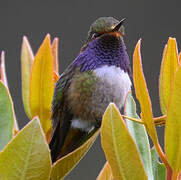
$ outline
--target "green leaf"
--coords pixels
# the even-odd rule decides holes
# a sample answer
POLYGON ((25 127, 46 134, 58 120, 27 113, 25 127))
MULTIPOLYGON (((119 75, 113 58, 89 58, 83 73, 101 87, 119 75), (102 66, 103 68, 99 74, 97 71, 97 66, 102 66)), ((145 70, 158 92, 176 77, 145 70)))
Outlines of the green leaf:
POLYGON ((180 96, 181 88, 181 65, 176 72, 175 75, 174 82, 172 87, 172 91, 170 97, 170 99, 168 107, 168 113, 166 122, 165 133, 165 149, 166 155, 168 159, 170 165, 173 169, 174 173, 177 174, 181 171, 181 130, 181 108, 180 110, 181 104, 181 94, 180 96))
MULTIPOLYGON (((150 146, 148 136, 145 128, 144 125, 128 120, 126 122, 129 132, 134 140, 136 144, 142 160, 144 165, 145 170, 147 174, 149 180, 153 180, 153 176, 152 167, 151 157, 150 146)), ((139 119, 139 117, 136 112, 136 105, 132 96, 130 92, 127 96, 125 107, 125 114, 130 117, 139 119)))
POLYGON ((43 131, 40 126, 40 122, 39 122, 38 118, 35 118, 23 128, 5 148, 0 154, 0 174, 1 180, 24 180, 28 179, 35 180, 48 180, 51 168, 51 162, 49 150, 46 140, 44 136, 43 131))
POLYGON ((102 146, 104 150, 106 158, 108 162, 111 167, 114 179, 118 180, 122 179, 129 180, 135 178, 145 180, 143 179, 147 179, 145 171, 139 154, 136 145, 128 131, 128 130, 122 117, 119 112, 119 111, 113 103, 111 103, 106 110, 103 117, 101 129, 101 138, 102 146))
POLYGON ((154 180, 162 180, 166 179, 166 169, 164 165, 164 164, 159 162, 159 157, 154 147, 151 149, 152 162, 152 166, 153 170, 154 180))
POLYGON ((3 50, 1 53, 0 68, 0 78, 5 86, 8 88, 8 84, 6 75, 5 60, 5 53, 3 50))
POLYGON ((50 177, 51 180, 59 180, 64 178, 76 165, 83 157, 87 152, 94 142, 99 133, 99 129, 98 131, 94 133, 94 135, 89 138, 84 144, 72 152, 67 155, 63 157, 55 163, 53 165, 50 177))
POLYGON ((9 92, 8 94, 8 90, 2 82, 1 80, 0 83, 0 151, 4 148, 11 139, 13 135, 13 125, 14 121, 13 110, 13 106, 11 98, 9 92))
MULTIPOLYGON (((1 68, 0 66, 0 75, 1 73, 0 78, 7 89, 9 94, 10 94, 8 86, 7 78, 6 74, 5 61, 5 53, 3 50, 1 53, 1 58, 0 62, 1 60, 0 64, 1 68)), ((14 122, 14 131, 15 131, 19 130, 18 123, 15 116, 14 109, 13 107, 14 122)))

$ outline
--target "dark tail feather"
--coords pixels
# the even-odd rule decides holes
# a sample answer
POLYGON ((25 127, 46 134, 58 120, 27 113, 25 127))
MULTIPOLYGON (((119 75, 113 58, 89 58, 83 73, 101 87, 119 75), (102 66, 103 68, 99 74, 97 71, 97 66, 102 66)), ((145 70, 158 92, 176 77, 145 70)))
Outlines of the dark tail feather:
POLYGON ((60 152, 61 149, 64 144, 64 142, 70 127, 70 121, 66 121, 61 125, 60 126, 60 121, 57 125, 55 130, 54 130, 52 138, 49 144, 49 149, 50 147, 51 153, 52 163, 54 163, 59 156, 60 152))
POLYGON ((71 123, 71 121, 64 121, 64 122, 60 127, 60 123, 58 123, 58 125, 56 127, 49 145, 51 152, 52 163, 53 163, 58 159, 64 156, 73 151, 80 146, 92 136, 99 128, 95 128, 90 132, 88 133, 79 129, 75 129, 70 127, 71 123))
POLYGON ((70 128, 68 134, 66 138, 63 146, 59 155, 59 159, 60 158, 68 154, 73 151, 80 146, 80 141, 83 140, 81 139, 87 135, 87 133, 78 129, 70 128))
POLYGON ((86 142, 98 129, 99 128, 95 128, 90 132, 89 133, 81 130, 79 129, 70 128, 69 131, 69 132, 65 140, 65 142, 63 146, 60 155, 59 153, 59 158, 60 158, 75 150, 76 149, 86 142))

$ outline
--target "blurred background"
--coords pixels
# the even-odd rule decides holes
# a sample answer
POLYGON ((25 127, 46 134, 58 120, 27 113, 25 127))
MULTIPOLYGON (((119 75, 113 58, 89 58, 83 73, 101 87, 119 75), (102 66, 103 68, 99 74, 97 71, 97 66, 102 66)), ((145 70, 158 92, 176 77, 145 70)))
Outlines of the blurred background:
MULTIPOLYGON (((6 68, 10 91, 14 102, 16 116, 19 122, 21 129, 28 121, 23 108, 21 96, 21 90, 20 53, 23 34, 27 36, 34 52, 36 53, 46 34, 50 33, 52 38, 57 37, 60 39, 59 54, 60 74, 66 67, 77 55, 87 36, 87 32, 91 23, 100 16, 111 16, 120 19, 126 16, 125 28, 126 32, 125 41, 130 59, 132 64, 132 55, 137 42, 141 37, 142 41, 142 46, 141 48, 144 72, 146 77, 147 83, 152 101, 153 111, 155 116, 160 116, 158 85, 158 81, 160 65, 164 46, 167 41, 169 36, 177 38, 178 46, 178 50, 181 44, 181 25, 179 20, 181 7, 181 1, 175 0, 171 1, 155 0, 150 1, 140 0, 135 1, 131 0, 110 1, 96 0, 81 0, 77 1, 63 0, 40 0, 32 1, 19 0, 15 1, 5 0, 1 0, 0 11, 0 50, 5 50, 6 56, 6 68)), ((105 162, 104 154, 101 148, 100 141, 98 137, 94 145, 77 166, 66 179, 77 180, 83 179, 90 180, 96 179, 105 162)), ((160 141, 163 147, 163 127, 158 128, 160 141)))

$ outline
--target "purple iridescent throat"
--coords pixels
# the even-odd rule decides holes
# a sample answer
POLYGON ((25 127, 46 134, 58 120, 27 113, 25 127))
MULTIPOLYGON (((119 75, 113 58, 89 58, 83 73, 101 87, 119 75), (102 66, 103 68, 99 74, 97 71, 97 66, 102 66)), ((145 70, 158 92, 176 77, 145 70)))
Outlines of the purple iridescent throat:
POLYGON ((130 64, 129 58, 127 53, 126 51, 126 47, 122 39, 119 37, 107 34, 99 38, 93 40, 88 43, 88 45, 84 51, 80 53, 73 63, 72 65, 74 69, 75 68, 80 67, 81 72, 89 70, 93 70, 102 66, 106 65, 119 67, 130 75, 131 75, 130 64))

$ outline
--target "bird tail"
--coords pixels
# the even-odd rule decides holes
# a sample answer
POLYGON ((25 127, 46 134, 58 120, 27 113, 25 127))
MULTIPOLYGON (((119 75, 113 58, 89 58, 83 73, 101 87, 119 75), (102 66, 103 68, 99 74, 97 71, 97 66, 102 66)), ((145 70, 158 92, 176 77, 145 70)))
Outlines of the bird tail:
POLYGON ((71 121, 67 121, 69 122, 63 124, 63 126, 58 125, 55 130, 53 134, 52 138, 49 145, 51 151, 52 163, 53 163, 57 160, 73 151, 79 147, 93 135, 99 128, 95 128, 90 132, 89 133, 81 130, 79 129, 72 128, 70 125, 71 121))
POLYGON ((62 147, 64 144, 64 142, 70 127, 70 121, 65 121, 61 126, 60 121, 57 125, 53 133, 51 140, 49 144, 49 146, 51 153, 52 163, 54 163, 58 157, 60 153, 60 151, 62 147))

